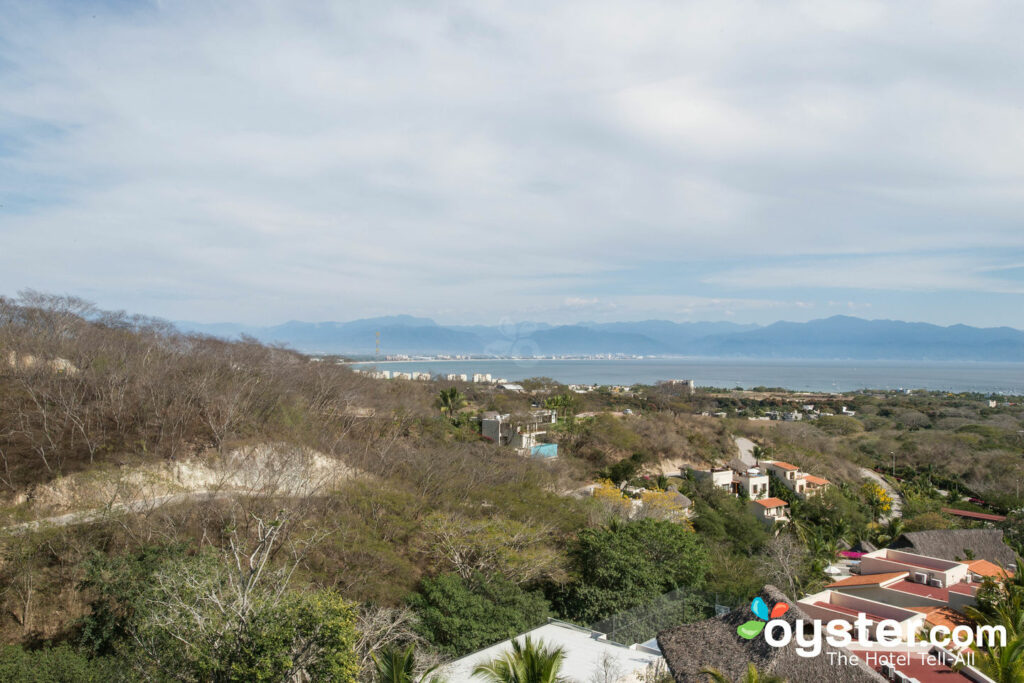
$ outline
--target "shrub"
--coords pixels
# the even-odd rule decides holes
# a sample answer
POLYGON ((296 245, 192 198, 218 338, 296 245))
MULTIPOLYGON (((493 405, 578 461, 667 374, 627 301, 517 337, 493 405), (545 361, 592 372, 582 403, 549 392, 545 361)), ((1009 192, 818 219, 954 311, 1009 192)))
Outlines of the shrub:
POLYGON ((465 579, 456 574, 443 574, 423 581, 418 592, 408 597, 408 603, 420 617, 419 632, 443 653, 458 656, 510 637, 544 623, 551 613, 549 604, 540 591, 527 590, 498 575, 486 576, 478 572, 465 579))

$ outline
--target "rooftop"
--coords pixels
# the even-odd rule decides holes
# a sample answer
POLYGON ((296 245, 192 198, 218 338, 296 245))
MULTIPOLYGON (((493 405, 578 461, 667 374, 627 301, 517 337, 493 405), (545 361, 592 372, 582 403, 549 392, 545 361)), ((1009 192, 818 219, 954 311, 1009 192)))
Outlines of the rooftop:
POLYGON ((907 577, 909 572, 890 572, 867 575, 852 575, 844 579, 828 585, 827 588, 862 586, 874 586, 883 584, 907 577))
MULTIPOLYGON (((731 611, 721 616, 694 623, 681 625, 659 633, 658 644, 676 681, 698 681, 703 679, 699 672, 703 667, 715 667, 733 681, 740 678, 746 673, 747 663, 753 663, 761 673, 773 674, 793 682, 810 681, 817 683, 881 683, 885 679, 862 663, 836 667, 830 658, 830 652, 849 656, 849 650, 824 645, 820 656, 809 658, 801 657, 796 652, 795 638, 788 646, 780 648, 771 647, 761 638, 748 640, 737 635, 737 627, 752 618, 748 605, 731 611)), ((783 602, 789 605, 788 611, 780 618, 792 624, 801 618, 806 624, 811 621, 809 616, 774 586, 765 586, 760 595, 767 604, 783 602)))
MULTIPOLYGON (((617 644, 602 638, 602 634, 562 622, 553 621, 515 637, 519 640, 529 635, 536 644, 538 640, 549 646, 563 647, 566 655, 562 669, 583 680, 589 680, 600 673, 605 659, 610 656, 623 676, 642 673, 646 668, 661 659, 658 654, 617 644)), ((439 673, 453 683, 476 680, 471 678, 473 668, 511 650, 511 640, 506 640, 451 662, 442 668, 439 673)))
POLYGON ((787 462, 781 461, 774 461, 770 463, 776 467, 787 470, 794 471, 799 470, 799 467, 787 462))
POLYGON ((808 474, 805 478, 807 482, 815 485, 822 486, 829 485, 831 482, 827 479, 808 474))
POLYGON ((922 613, 926 615, 926 622, 934 626, 944 626, 951 629, 960 625, 970 625, 974 623, 965 616, 950 608, 946 607, 924 606, 916 606, 906 608, 922 613))
MULTIPOLYGON (((895 668, 906 676, 923 683, 956 683, 960 681, 968 681, 973 680, 966 676, 953 670, 949 665, 937 663, 939 658, 923 658, 919 652, 908 656, 904 663, 897 664, 895 668)), ((868 660, 878 663, 877 669, 881 670, 881 663, 878 658, 879 653, 870 653, 866 651, 855 650, 854 654, 863 660, 874 654, 874 658, 868 660)))
POLYGON ((788 505, 784 500, 777 498, 772 497, 753 501, 766 508, 772 508, 783 507, 788 505))
POLYGON ((980 559, 966 562, 971 572, 983 577, 993 577, 1002 578, 1012 574, 998 565, 984 559, 980 559))
POLYGON ((949 596, 949 590, 945 588, 939 588, 904 580, 885 587, 891 590, 896 590, 901 592, 948 602, 949 596))
POLYGON ((1006 516, 979 512, 974 511, 945 508, 940 509, 944 513, 969 519, 979 520, 980 521, 1001 522, 1007 520, 1006 516))
POLYGON ((948 530, 932 530, 903 533, 889 547, 914 553, 948 560, 961 561, 968 552, 979 558, 984 558, 1000 566, 1012 566, 1016 560, 1015 552, 1004 543, 1002 529, 952 529, 948 530))
POLYGON ((884 617, 867 612, 842 606, 822 600, 812 603, 816 606, 849 616, 856 617, 862 614, 871 621, 878 622, 886 619, 884 617))

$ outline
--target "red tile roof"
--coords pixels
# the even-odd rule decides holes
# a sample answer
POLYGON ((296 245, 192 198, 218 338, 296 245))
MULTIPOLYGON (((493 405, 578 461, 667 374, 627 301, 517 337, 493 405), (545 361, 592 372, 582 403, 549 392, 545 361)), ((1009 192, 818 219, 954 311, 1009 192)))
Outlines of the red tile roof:
POLYGON ((758 504, 766 508, 772 508, 783 507, 788 505, 785 501, 778 498, 771 497, 754 501, 758 504))
POLYGON ((1012 576, 1013 573, 1006 570, 996 564, 984 559, 980 559, 967 562, 966 563, 972 573, 985 577, 990 577, 1003 578, 1008 576, 1012 576))
POLYGON ((948 602, 949 596, 949 591, 944 588, 938 588, 904 580, 900 582, 884 587, 888 589, 930 598, 948 602))
MULTIPOLYGON (((922 683, 957 683, 961 681, 968 682, 972 680, 961 673, 955 671, 947 665, 934 663, 934 658, 923 657, 918 652, 909 656, 906 664, 901 663, 894 668, 908 676, 916 679, 922 683)), ((872 662, 871 667, 880 672, 882 664, 882 658, 877 651, 872 652, 873 656, 869 658, 869 652, 865 651, 851 650, 861 661, 872 662)))
POLYGON ((787 470, 799 470, 799 467, 789 463, 782 461, 774 461, 769 464, 787 470))
POLYGON ((941 511, 947 514, 972 519, 995 522, 1001 522, 1007 520, 1006 516, 963 510, 948 508, 943 507, 941 511))
POLYGON ((945 626, 951 629, 959 625, 973 625, 973 622, 965 616, 948 607, 922 606, 916 606, 905 608, 922 613, 926 615, 926 621, 934 626, 945 626))
POLYGON ((826 601, 815 601, 814 605, 834 611, 845 615, 857 617, 862 614, 868 619, 875 622, 881 621, 885 619, 884 617, 834 604, 826 601))
POLYGON ((828 585, 827 588, 864 586, 874 586, 908 576, 908 572, 890 572, 867 575, 853 575, 828 585))
POLYGON ((812 484, 820 486, 823 486, 831 484, 829 480, 812 475, 808 474, 805 478, 806 481, 812 484))

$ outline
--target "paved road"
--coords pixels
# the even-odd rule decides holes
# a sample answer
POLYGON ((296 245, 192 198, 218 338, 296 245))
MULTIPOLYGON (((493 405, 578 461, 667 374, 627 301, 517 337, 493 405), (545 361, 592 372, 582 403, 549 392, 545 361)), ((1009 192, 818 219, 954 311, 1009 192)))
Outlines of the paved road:
POLYGON ((756 459, 754 458, 753 451, 756 445, 753 441, 745 437, 733 437, 739 452, 739 459, 744 462, 752 465, 756 465, 756 459))
POLYGON ((895 517, 902 517, 902 498, 898 492, 878 473, 870 469, 861 467, 860 471, 863 477, 872 479, 881 485, 892 499, 893 503, 891 512, 887 515, 880 518, 880 522, 884 523, 895 517))

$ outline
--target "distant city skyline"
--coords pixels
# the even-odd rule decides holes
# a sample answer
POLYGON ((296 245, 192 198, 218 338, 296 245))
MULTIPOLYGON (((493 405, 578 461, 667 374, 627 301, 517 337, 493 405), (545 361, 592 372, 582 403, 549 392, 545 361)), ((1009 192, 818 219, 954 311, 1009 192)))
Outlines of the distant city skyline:
POLYGON ((760 5, 728 1, 367 3, 228 1, 217 4, 56 0, 0 2, 0 295, 26 288, 81 296, 102 306, 177 320, 272 325, 288 321, 343 321, 392 314, 426 316, 442 324, 664 320, 753 323, 802 322, 834 315, 1024 329, 1024 120, 1024 45, 1018 38, 1024 7, 1015 3, 780 2, 760 5))

